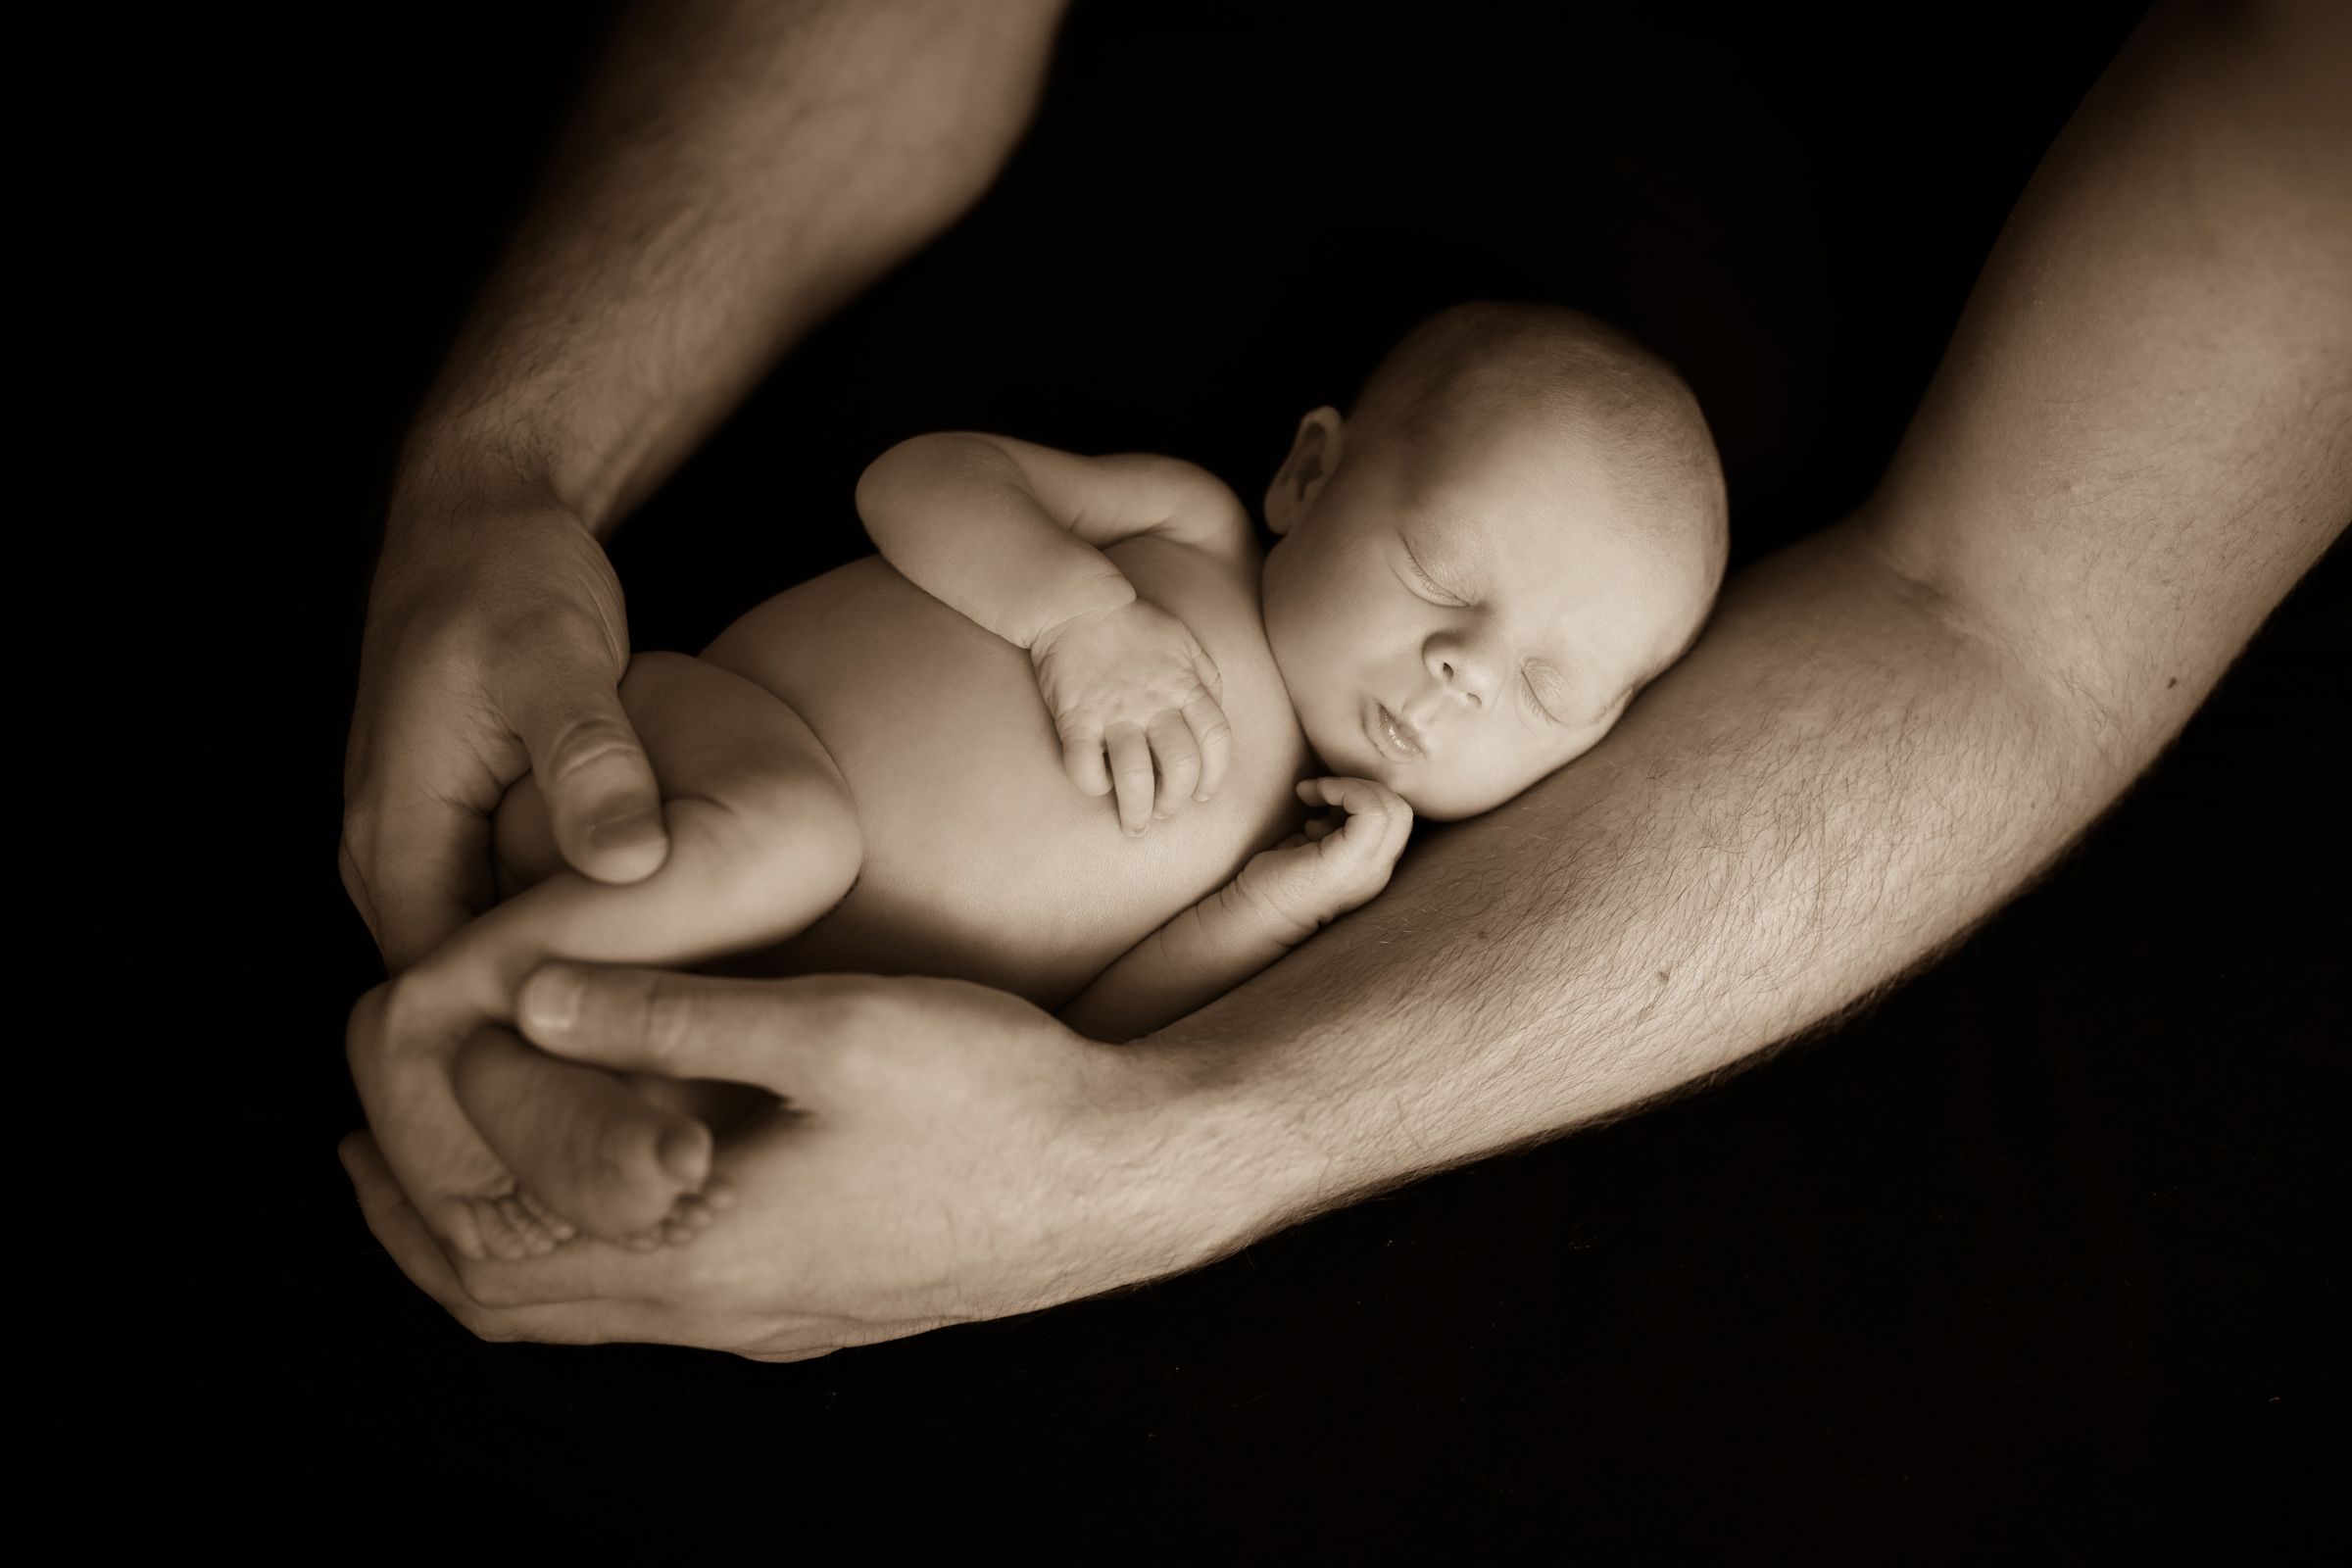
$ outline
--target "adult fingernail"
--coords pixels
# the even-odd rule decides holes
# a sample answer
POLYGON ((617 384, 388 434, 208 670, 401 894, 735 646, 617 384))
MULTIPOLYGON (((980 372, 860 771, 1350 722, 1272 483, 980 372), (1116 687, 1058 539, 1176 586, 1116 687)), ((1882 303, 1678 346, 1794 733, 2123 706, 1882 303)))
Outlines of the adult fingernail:
POLYGON ((564 1034, 573 1026, 579 1009, 581 985, 577 976, 564 969, 542 969, 526 979, 519 1002, 519 1011, 526 1032, 535 1036, 564 1034))
POLYGON ((633 850, 659 839, 663 831, 659 812, 648 809, 638 809, 595 824, 591 829, 591 840, 601 850, 633 850))

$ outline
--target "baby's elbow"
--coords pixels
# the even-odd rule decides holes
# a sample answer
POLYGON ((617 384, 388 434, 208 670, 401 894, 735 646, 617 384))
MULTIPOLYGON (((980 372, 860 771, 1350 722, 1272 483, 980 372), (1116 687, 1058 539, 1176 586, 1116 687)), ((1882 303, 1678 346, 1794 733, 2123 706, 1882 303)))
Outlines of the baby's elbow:
POLYGON ((995 455, 985 437, 958 430, 918 434, 894 444, 867 466, 858 483, 854 500, 859 515, 870 522, 904 509, 904 503, 973 461, 995 455))

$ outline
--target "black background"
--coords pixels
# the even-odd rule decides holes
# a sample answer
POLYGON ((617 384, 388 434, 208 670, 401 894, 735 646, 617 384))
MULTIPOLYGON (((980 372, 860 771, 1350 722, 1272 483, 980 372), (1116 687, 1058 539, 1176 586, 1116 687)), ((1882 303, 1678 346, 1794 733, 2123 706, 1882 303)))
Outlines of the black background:
MULTIPOLYGON (((456 1554, 527 1546, 671 1557, 750 1528, 781 1553, 947 1533, 971 1552, 1058 1540, 1097 1555, 1359 1553, 1468 1541, 1621 1557, 1760 1552, 1864 1559, 2317 1548, 2343 1394, 2342 1002, 2346 641, 2340 550, 2282 608, 2172 752, 2048 880, 1876 1011, 1696 1099, 1327 1217, 1200 1274, 1120 1298, 777 1368, 675 1349, 481 1347, 403 1282, 362 1226, 332 1146, 359 1119, 337 1048, 348 1004, 381 972, 334 876, 339 769, 365 584, 395 441, 529 182, 601 24, 589 10, 409 6, 329 40, 253 19, 202 24, 154 157, 178 200, 154 237, 181 262, 157 303, 185 332, 163 379, 170 421, 195 436, 178 482, 236 591, 212 626, 208 731, 240 861, 176 886, 198 944, 234 926, 205 1007, 235 1066, 205 1105, 190 1210, 216 1183, 270 1218, 186 1275, 186 1301, 228 1319, 205 1347, 227 1388, 197 1408, 213 1501, 247 1531, 329 1551, 397 1542, 456 1554)), ((760 598, 864 549, 849 501, 857 472, 891 440, 927 427, 993 428, 1074 449, 1189 455, 1256 497, 1305 408, 1339 400, 1399 329, 1456 298, 1558 298, 1619 320, 1680 365, 1710 414, 1732 483, 1737 566, 1844 514, 1884 466, 2015 192, 2135 19, 2137 6, 1984 5, 1885 16, 1736 6, 1570 7, 1546 21, 1455 3, 1405 26, 1355 7, 1078 4, 1034 129, 993 193, 963 223, 807 342, 613 544, 638 648, 696 648, 760 598)))

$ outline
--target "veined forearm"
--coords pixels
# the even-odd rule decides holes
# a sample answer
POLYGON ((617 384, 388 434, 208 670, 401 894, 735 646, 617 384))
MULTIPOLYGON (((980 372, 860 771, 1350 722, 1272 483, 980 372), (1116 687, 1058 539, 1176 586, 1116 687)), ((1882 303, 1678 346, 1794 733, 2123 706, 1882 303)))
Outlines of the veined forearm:
POLYGON ((1399 865, 1388 892, 1232 995, 1155 1038, 1154 1046, 1217 1064, 1205 1097, 1237 1158, 1260 1165, 1248 1185, 1283 1196, 1276 1223, 1367 1190, 1617 1113, 1783 1040, 1902 973, 1978 920, 2056 855, 2120 791, 2122 780, 2086 772, 2077 744, 1981 644, 1953 630, 1847 526, 1807 540, 1737 577, 1705 637, 1589 757, 1486 818, 1442 831, 1399 865))
POLYGON ((1059 0, 962 5, 951 0, 796 0, 792 3, 643 3, 624 18, 557 153, 541 196, 488 282, 410 437, 398 488, 425 505, 453 489, 540 485, 605 534, 705 436, 794 338, 950 220, 984 189, 1028 119, 1059 0))

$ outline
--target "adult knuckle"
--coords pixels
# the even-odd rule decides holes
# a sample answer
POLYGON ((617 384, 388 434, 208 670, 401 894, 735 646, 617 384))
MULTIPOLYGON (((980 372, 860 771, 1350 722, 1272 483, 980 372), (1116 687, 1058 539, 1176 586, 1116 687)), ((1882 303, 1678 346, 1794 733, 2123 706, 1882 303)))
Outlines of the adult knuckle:
POLYGON ((459 1270, 459 1282, 473 1310, 506 1308, 521 1304, 525 1298, 515 1282, 502 1271, 496 1271, 479 1264, 467 1264, 459 1270))
POLYGON ((560 729, 551 743, 546 783, 556 787, 614 758, 636 756, 642 751, 637 738, 629 726, 618 718, 601 716, 573 719, 560 729))
POLYGON ((618 1035, 652 1056, 666 1059, 675 1055, 692 1031, 693 994, 683 989, 670 970, 631 969, 594 974, 588 981, 588 995, 583 1000, 583 1008, 602 1012, 612 1019, 618 1035))

